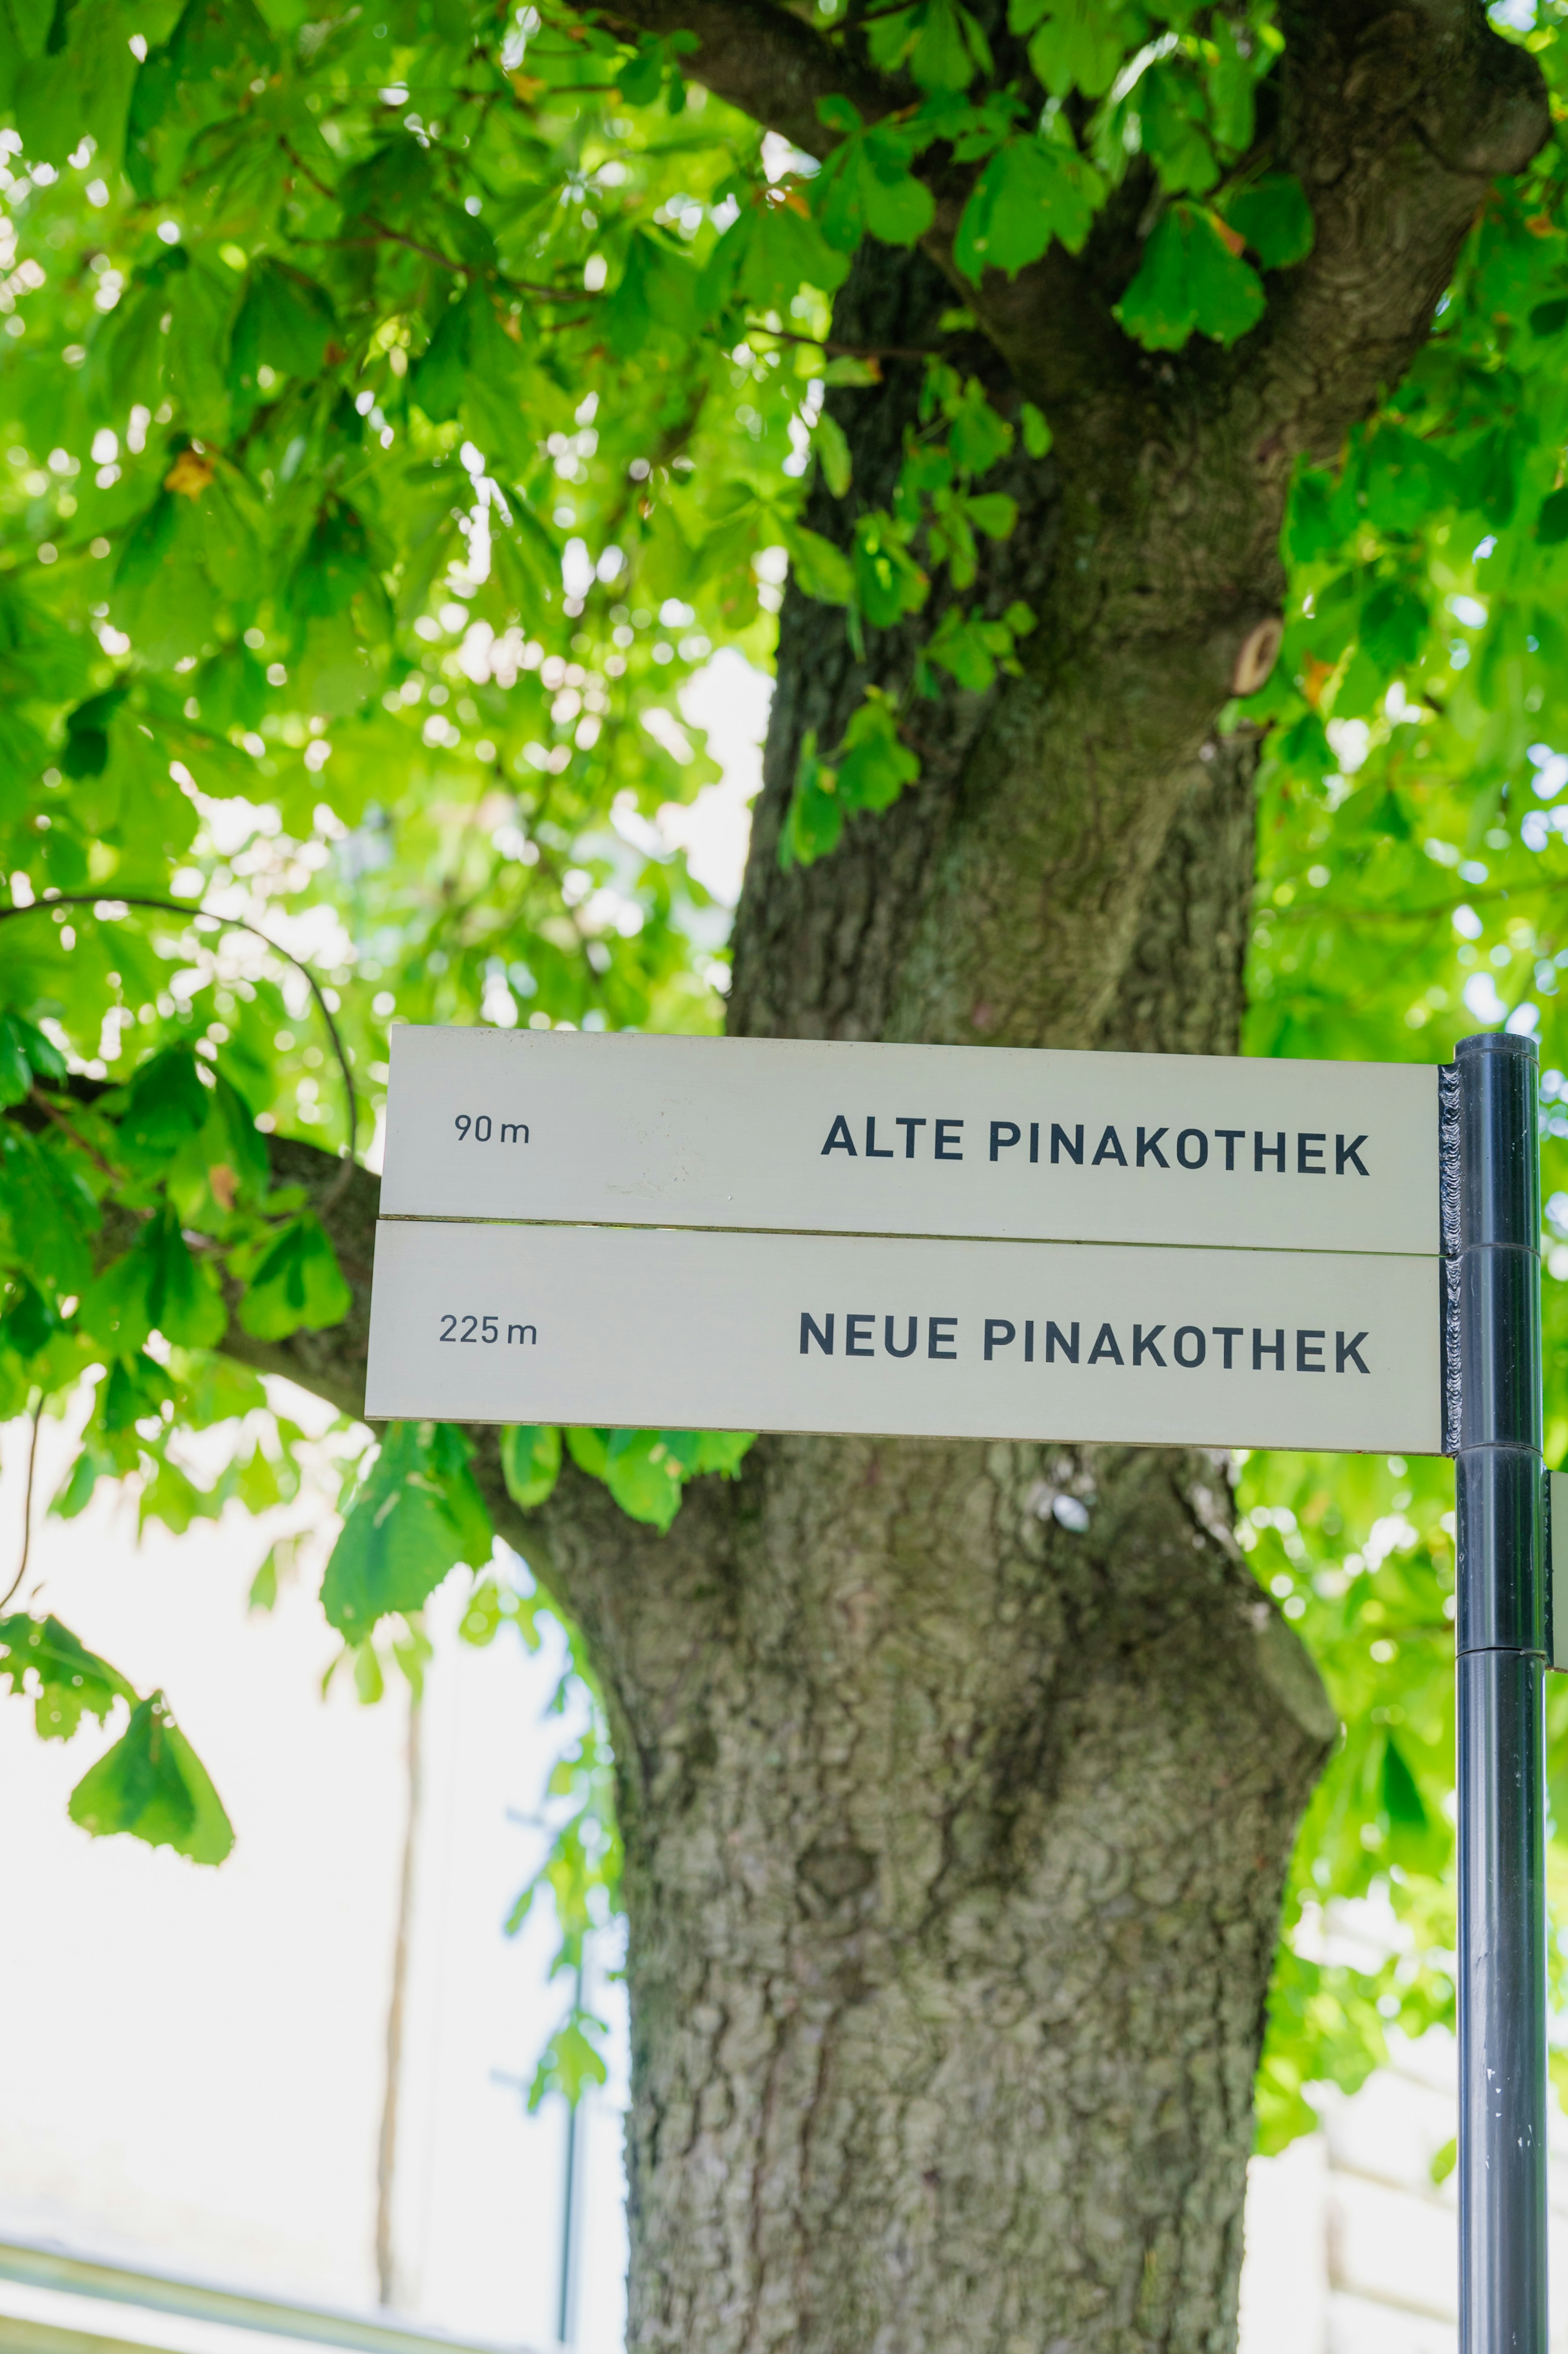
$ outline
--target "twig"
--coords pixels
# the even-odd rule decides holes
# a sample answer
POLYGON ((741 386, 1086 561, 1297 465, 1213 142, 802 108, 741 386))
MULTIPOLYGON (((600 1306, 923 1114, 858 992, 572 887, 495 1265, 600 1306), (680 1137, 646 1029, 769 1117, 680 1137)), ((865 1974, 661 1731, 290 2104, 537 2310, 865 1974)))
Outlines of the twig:
POLYGON ((41 1395, 37 1406, 34 1408, 28 1454, 24 1511, 24 1524, 21 1557, 15 1577, 0 1602, 0 1611, 8 1606, 22 1583, 27 1569, 30 1549, 32 1503, 38 1434, 43 1402, 41 1395))
POLYGON ((821 352, 828 356, 842 356, 869 360, 885 359, 918 359, 939 355, 939 347, 892 347, 864 346, 827 340, 767 326, 763 323, 747 322, 746 335, 762 334, 821 352))
POLYGON ((35 1087, 29 1098, 45 1117, 56 1124, 111 1183, 119 1184, 124 1181, 124 1172, 117 1170, 79 1133, 56 1105, 52 1103, 35 1087))

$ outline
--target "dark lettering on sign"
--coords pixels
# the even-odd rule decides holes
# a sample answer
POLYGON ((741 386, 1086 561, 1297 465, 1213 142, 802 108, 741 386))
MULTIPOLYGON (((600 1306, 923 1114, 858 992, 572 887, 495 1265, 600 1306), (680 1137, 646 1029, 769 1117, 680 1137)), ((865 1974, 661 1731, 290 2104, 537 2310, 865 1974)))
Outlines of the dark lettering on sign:
MULTIPOLYGON (((1168 1327, 1134 1322, 1130 1329, 1130 1368, 1196 1370, 1206 1363, 1209 1334, 1221 1341, 1224 1372, 1240 1370, 1234 1347, 1248 1328, 1184 1324, 1174 1329, 1168 1359, 1159 1345, 1168 1327)), ((882 1317, 882 1352, 896 1361, 910 1361, 917 1352, 921 1317, 888 1313, 882 1317)), ((878 1354, 876 1310, 842 1311, 844 1357, 873 1359, 878 1354)), ((800 1311, 800 1354, 834 1355, 838 1312, 800 1311)), ((1285 1328, 1251 1328, 1251 1371, 1285 1372, 1288 1334, 1285 1328)), ((1044 1320, 1044 1363, 1054 1366, 1058 1356, 1075 1368, 1080 1363, 1082 1325, 1075 1320, 1065 1328, 1049 1318, 1044 1320)), ((1298 1373, 1327 1373, 1325 1329, 1296 1328, 1293 1369, 1298 1373)), ((989 1364, 1018 1342, 1021 1320, 1015 1315, 987 1315, 982 1327, 983 1359, 989 1364)), ((926 1358, 941 1363, 958 1361, 958 1316, 927 1317, 926 1358)), ((494 1341, 499 1336, 495 1316, 445 1317, 441 1339, 457 1342, 494 1341)), ((1111 1321, 1101 1322, 1086 1363, 1128 1367, 1124 1346, 1111 1321)), ((1335 1373, 1371 1372, 1361 1352, 1370 1334, 1335 1332, 1335 1373)), ((1022 1319, 1022 1357, 1006 1362, 1034 1364, 1036 1320, 1022 1319)), ((535 1327, 508 1325, 507 1340, 537 1340, 535 1327)))
MULTIPOLYGON (((454 1122, 460 1141, 472 1140, 479 1143, 491 1141, 496 1128, 490 1114, 472 1115, 465 1114, 455 1115, 454 1122)), ((504 1121, 499 1124, 499 1139, 503 1142, 529 1141, 529 1127, 523 1122, 504 1121)))
MULTIPOLYGON (((1191 1125, 1179 1129, 1174 1140, 1175 1164, 1184 1171, 1198 1172, 1209 1164, 1211 1135, 1224 1146, 1225 1172, 1237 1173, 1237 1146, 1252 1133, 1254 1173, 1327 1175, 1327 1131, 1297 1131, 1292 1163, 1287 1132, 1225 1129, 1208 1130, 1191 1125)), ((915 1160, 917 1129, 933 1127, 933 1159, 959 1162, 966 1157, 961 1147, 962 1118, 897 1114, 890 1124, 904 1131, 904 1160, 915 1160)), ((870 1160, 897 1159, 896 1148, 877 1141, 878 1115, 865 1115, 863 1146, 857 1146, 848 1114, 835 1114, 820 1156, 840 1152, 870 1160)), ((1068 1126, 1054 1119, 1049 1122, 1051 1166, 1085 1164, 1086 1132, 1083 1121, 1068 1126)), ((1139 1170, 1172 1168, 1163 1142, 1171 1134, 1168 1124, 1150 1129, 1140 1123, 1135 1129, 1135 1165, 1139 1170)), ((993 1164, 1023 1141, 1024 1122, 1006 1116, 989 1119, 988 1159, 993 1164)), ((1364 1132, 1350 1137, 1336 1133, 1334 1175, 1370 1174, 1361 1150, 1369 1141, 1364 1132)), ((1106 1125, 1088 1165, 1132 1166, 1116 1125, 1106 1125)), ((493 1132, 490 1115, 464 1115, 456 1119, 460 1137, 487 1142, 493 1132)), ((1029 1164, 1039 1165, 1044 1121, 1038 1119, 1027 1122, 1029 1164)), ((524 1123, 499 1123, 501 1141, 528 1140, 529 1130, 524 1123)))
MULTIPOLYGON (((500 1320, 495 1313, 466 1313, 459 1311, 441 1314, 440 1341, 459 1344, 495 1344, 501 1338, 500 1320)), ((531 1324, 507 1323, 505 1337, 507 1342, 519 1344, 536 1343, 536 1328, 531 1324)))

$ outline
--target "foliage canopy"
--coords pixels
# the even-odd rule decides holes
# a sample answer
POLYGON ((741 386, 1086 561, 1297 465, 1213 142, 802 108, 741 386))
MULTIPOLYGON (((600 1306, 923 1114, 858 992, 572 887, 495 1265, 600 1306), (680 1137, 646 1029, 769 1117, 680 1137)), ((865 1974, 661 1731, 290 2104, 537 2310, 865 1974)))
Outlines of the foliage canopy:
MULTIPOLYGON (((763 126, 687 77, 701 44, 680 13, 392 0, 319 18, 292 0, 0 0, 0 1413, 81 1413, 81 1453, 52 1511, 80 1512, 101 1478, 131 1482, 143 1524, 263 1510, 298 1491, 300 1429, 222 1341, 332 1326, 349 1291, 304 1193, 276 1175, 267 1137, 366 1144, 393 1019, 715 1030, 722 1022, 727 916, 690 872, 670 815, 718 773, 680 695, 717 652, 767 667, 785 570, 865 648, 944 595, 903 695, 872 687, 840 744, 806 748, 783 854, 815 859, 918 781, 919 699, 986 690, 1027 656, 1033 614, 971 602, 979 541, 1010 534, 1014 506, 986 480, 1012 451, 1047 462, 1051 417, 974 373, 975 289, 1084 243, 1130 189, 1139 236, 1114 313, 1128 343, 1171 364, 1236 346, 1313 244, 1311 206, 1259 138, 1283 42, 1269 0, 1010 0, 1004 17, 940 0, 853 14, 823 0, 789 17, 832 61, 829 88, 763 126), (861 497, 842 422, 895 355, 834 343, 831 305, 863 240, 920 240, 959 172, 952 302, 889 504, 861 497), (211 1431, 229 1441, 228 1468, 202 1485, 187 1442, 211 1431), (843 519, 832 538, 801 516, 818 478, 843 519)), ((1568 1039, 1560 1005, 1568 886, 1568 169, 1560 144, 1487 200, 1425 353, 1327 469, 1301 471, 1289 505, 1285 650, 1269 683, 1223 724, 1266 728, 1248 1048, 1274 1055, 1440 1059, 1464 1028, 1506 1022, 1542 1039, 1549 1143, 1549 1455, 1568 1455, 1568 1039)), ((1321 1663, 1347 1730, 1303 1835, 1260 2090, 1269 2147, 1312 2122, 1303 2087, 1365 2073, 1384 2030, 1449 2018, 1452 1523, 1446 1466, 1269 1458, 1244 1465, 1242 1543, 1321 1663), (1376 1974, 1314 1959, 1324 1902, 1372 1895, 1393 1908, 1399 1950, 1376 1974)), ((387 1645, 417 1677, 421 1604, 458 1564, 475 1573, 464 1634, 483 1641, 534 1604, 503 1570, 461 1432, 406 1425, 348 1470, 323 1600, 366 1697, 379 1692, 387 1645)), ((0 1620, 0 1668, 51 1739, 124 1708, 128 1722, 72 1799, 75 1819, 219 1861, 231 1833, 161 1693, 142 1697, 55 1619, 22 1609, 0 1620)), ((565 1447, 633 1514, 667 1526, 688 1478, 737 1470, 745 1441, 712 1435, 569 1431, 565 1447)), ((616 1869, 603 1753, 588 1745, 561 1783, 580 1802, 549 1872, 570 1943, 616 1869)), ((509 1433, 505 1476, 524 1506, 549 1492, 562 1434, 509 1433)), ((1493 16, 1567 84, 1559 0, 1493 16)), ((1568 1777, 1568 1699, 1553 1699, 1553 1775, 1568 1777)), ((576 2084, 586 2067, 576 2021, 552 2065, 576 2084)))

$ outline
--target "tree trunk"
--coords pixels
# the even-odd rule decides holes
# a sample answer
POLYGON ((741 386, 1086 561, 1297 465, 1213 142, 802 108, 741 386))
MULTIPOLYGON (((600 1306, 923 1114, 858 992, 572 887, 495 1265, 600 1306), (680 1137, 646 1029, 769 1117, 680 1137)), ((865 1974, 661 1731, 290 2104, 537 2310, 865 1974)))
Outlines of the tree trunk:
MULTIPOLYGON (((578 1480, 549 1513, 553 1565, 601 1666, 621 1763, 633 2035, 631 2347, 720 2354, 938 2354, 1226 2345, 1233 2335, 1251 2098, 1283 1878, 1298 1815, 1334 1728, 1316 1675, 1231 1542, 1226 1468, 1206 1456, 1010 1445, 776 1439, 758 1444, 738 1490, 699 1486, 667 1539, 634 1535, 578 1480)), ((731 1027, 755 1034, 1234 1052, 1253 855, 1252 739, 1210 733, 1233 655, 1199 594, 1133 629, 1114 589, 1081 585, 1138 566, 1124 519, 1093 537, 1106 487, 1021 460, 1007 471, 1022 515, 981 584, 992 611, 1022 596, 1043 615, 1024 679, 916 708, 925 776, 892 812, 853 822, 832 858, 783 876, 774 852, 804 728, 833 746, 866 683, 837 614, 791 596, 783 613, 777 698, 737 940, 731 1027)), ((951 294, 928 261, 877 252, 846 288, 836 332, 857 343, 930 344, 951 294)), ((884 387, 837 397, 865 499, 885 499, 919 385, 916 367, 895 363, 884 387)), ((931 613, 879 650, 878 683, 898 688, 931 613)), ((1225 638, 1268 610, 1256 590, 1237 599, 1225 638)), ((843 529, 822 495, 811 522, 843 529)))
MULTIPOLYGON (((634 1526, 574 1469, 527 1523, 506 1503, 491 1434, 479 1458, 501 1524, 585 1628, 613 1721, 625 1840, 634 2103, 630 2136, 632 2354, 1190 2354, 1233 2345, 1252 2094, 1282 1882, 1298 1816, 1335 1729, 1315 1671, 1234 1546, 1225 1463, 1195 1452, 783 1437, 758 1442, 738 1483, 695 1482, 668 1537, 634 1526)), ((969 292, 985 334, 942 335, 944 191, 929 258, 872 248, 842 293, 834 333, 851 344, 945 347, 1011 413, 1025 394, 1050 410, 1054 452, 998 470, 1021 514, 967 601, 1035 610, 1021 678, 913 707, 923 778, 888 813, 853 820, 832 857, 785 875, 775 852, 806 729, 831 758, 867 680, 901 692, 941 603, 854 658, 837 613, 787 597, 764 783, 736 936, 731 1029, 758 1034, 1231 1054, 1237 1047, 1253 849, 1251 734, 1215 732, 1243 652, 1277 611, 1282 503, 1298 457, 1326 458, 1417 347, 1492 173, 1521 169, 1546 131, 1539 76, 1464 0, 1346 4, 1283 11, 1290 48, 1268 95, 1267 159, 1302 176, 1318 220, 1312 263, 1273 282, 1266 322, 1232 352, 1138 353, 1107 316, 1132 268, 1148 185, 1134 177, 1086 252, 969 292)), ((881 387, 832 396, 855 460, 853 500, 885 504, 919 387, 916 366, 893 362, 881 387)), ((364 1320, 244 1354, 349 1399, 364 1320)), ((757 42, 715 43, 711 5, 692 69, 768 121, 767 92, 747 94, 757 42)), ((355 1180, 329 1219, 358 1288, 374 1189, 355 1180)), ((810 521, 842 538, 847 514, 819 490, 810 521)))

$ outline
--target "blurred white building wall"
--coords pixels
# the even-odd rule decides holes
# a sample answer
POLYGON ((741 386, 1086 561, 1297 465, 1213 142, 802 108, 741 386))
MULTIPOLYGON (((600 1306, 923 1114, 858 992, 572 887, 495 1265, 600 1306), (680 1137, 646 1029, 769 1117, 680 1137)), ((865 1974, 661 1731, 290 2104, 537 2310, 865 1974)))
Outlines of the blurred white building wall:
MULTIPOLYGON (((1391 2065, 1375 2073, 1353 2097, 1329 2092, 1321 2097, 1322 2129, 1273 2158, 1254 2159, 1250 2173, 1239 2354, 1457 2354, 1457 2221, 1455 2176, 1435 2186, 1431 2164, 1457 2131, 1456 2055, 1452 2039, 1435 2031, 1413 2044, 1391 2036, 1391 2065)), ((1549 2112, 1551 2161, 1552 2354, 1568 2354, 1568 2123, 1553 2100, 1549 2112)))
MULTIPOLYGON (((123 1837, 92 1841, 67 1819, 68 1792, 111 1738, 89 1723, 70 1744, 39 1742, 24 1702, 0 1699, 0 1983, 7 2028, 5 2099, 0 2100, 0 2233, 295 2299, 365 2309, 374 2303, 376 2154, 405 1809, 406 1696, 364 1709, 344 1679, 323 1702, 320 1681, 338 1645, 310 1591, 286 1587, 271 1615, 247 1615, 249 1580, 273 1536, 308 1522, 308 1505, 256 1521, 237 1510, 177 1539, 154 1526, 138 1547, 132 1503, 104 1490, 77 1522, 37 1518, 24 1601, 53 1611, 144 1690, 159 1683, 219 1787, 238 1835, 234 1855, 215 1872, 123 1837)), ((501 1924, 544 1850, 534 1819, 564 1726, 541 1718, 559 1675, 560 1656, 528 1657, 509 1628, 483 1653, 454 1638, 460 1577, 430 1613, 438 1656, 426 1688, 424 1803, 419 1831, 394 2218, 400 2307, 412 2321, 505 2343, 551 2346, 559 2308, 564 2104, 555 2095, 530 2119, 522 2096, 567 1991, 545 1978, 554 1938, 547 1907, 513 1941, 501 1924)), ((616 2354, 623 2329, 624 2237, 620 2153, 623 2080, 590 2102, 581 2132, 577 2349, 616 2354)), ((16 1560, 26 1425, 0 1428, 0 1564, 16 1560)), ((74 1452, 68 1432, 43 1425, 37 1494, 53 1494, 74 1452)), ((626 2049, 619 1987, 599 1985, 595 1999, 626 2049)))

